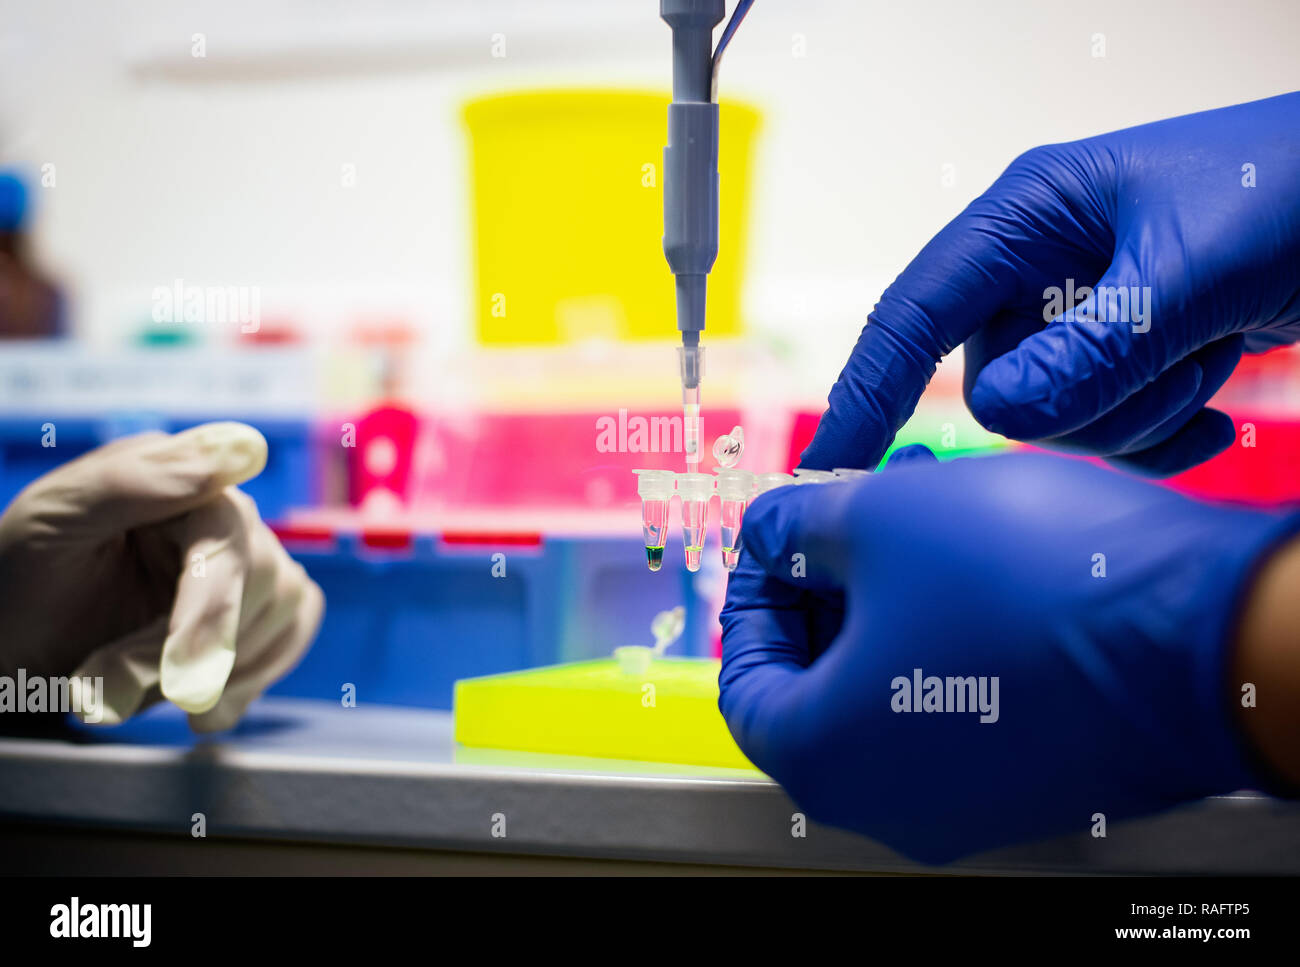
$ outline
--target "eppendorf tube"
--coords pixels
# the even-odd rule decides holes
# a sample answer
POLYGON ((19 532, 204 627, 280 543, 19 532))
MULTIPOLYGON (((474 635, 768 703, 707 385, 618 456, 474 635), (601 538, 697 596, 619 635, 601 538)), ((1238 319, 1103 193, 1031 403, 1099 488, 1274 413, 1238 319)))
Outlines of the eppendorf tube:
POLYGON ((720 467, 727 468, 733 468, 743 454, 744 446, 744 435, 742 426, 735 426, 730 433, 719 437, 714 442, 712 450, 714 458, 720 467))
POLYGON ((829 482, 835 480, 835 476, 832 472, 805 468, 796 468, 794 471, 794 484, 799 485, 812 484, 829 482))
POLYGON ((756 479, 756 494, 761 494, 773 489, 794 483, 794 477, 790 474, 782 472, 770 472, 759 474, 756 479))
POLYGON ((741 531, 745 509, 753 494, 755 483, 755 474, 751 471, 735 469, 719 469, 717 473, 717 490, 720 500, 720 526, 722 562, 727 571, 733 571, 738 563, 741 547, 741 531))
POLYGON ((651 571, 657 571, 661 569, 668 526, 669 510, 677 474, 669 470, 642 469, 633 471, 638 475, 638 493, 642 502, 642 512, 643 532, 648 566, 651 571))
POLYGON ((688 472, 676 475, 677 491, 680 500, 686 568, 694 573, 700 569, 702 548, 705 542, 708 504, 714 489, 714 478, 708 474, 688 472))

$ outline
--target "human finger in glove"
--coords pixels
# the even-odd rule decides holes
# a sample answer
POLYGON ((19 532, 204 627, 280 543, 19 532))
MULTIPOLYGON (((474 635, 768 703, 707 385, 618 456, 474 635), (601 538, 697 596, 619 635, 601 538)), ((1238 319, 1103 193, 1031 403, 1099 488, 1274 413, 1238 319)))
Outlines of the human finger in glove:
POLYGON ((212 423, 172 435, 153 433, 125 438, 92 451, 37 479, 18 495, 0 519, 0 616, 6 631, 0 639, 0 674, 72 678, 72 688, 102 676, 102 708, 83 695, 84 720, 113 725, 164 697, 188 712, 191 726, 201 732, 233 727, 251 701, 296 664, 317 632, 323 609, 323 594, 261 520, 253 501, 235 486, 259 474, 266 462, 266 441, 255 429, 239 423, 212 423))
POLYGON ((931 240, 882 296, 829 397, 829 407, 800 465, 824 469, 874 466, 912 412, 939 359, 964 343, 966 400, 974 417, 989 430, 1051 448, 1099 454, 1130 470, 1157 476, 1183 471, 1227 448, 1236 436, 1230 417, 1205 405, 1231 373, 1243 354, 1297 342, 1300 332, 1300 91, 1273 98, 1151 123, 1073 142, 1035 148, 1015 160, 994 184, 931 240))
POLYGON ((741 749, 814 819, 867 834, 914 858, 940 863, 983 848, 1088 829, 1099 812, 1112 822, 1217 793, 1300 784, 1300 623, 1293 585, 1300 578, 1300 517, 1208 506, 1142 481, 1078 461, 1030 453, 936 463, 927 450, 908 448, 904 464, 860 481, 780 488, 759 497, 745 515, 743 559, 728 583, 719 705, 741 749), (1258 709, 1241 709, 1241 684, 1258 687, 1258 709), (1293 584, 1268 577, 1280 566, 1293 584))

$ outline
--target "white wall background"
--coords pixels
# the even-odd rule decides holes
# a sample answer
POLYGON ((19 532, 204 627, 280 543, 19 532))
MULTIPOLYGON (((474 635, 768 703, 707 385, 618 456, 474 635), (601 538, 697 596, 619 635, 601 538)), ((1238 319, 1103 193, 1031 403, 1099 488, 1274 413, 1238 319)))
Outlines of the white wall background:
MULTIPOLYGON (((79 0, 0 0, 0 162, 56 165, 57 187, 37 194, 41 257, 74 288, 78 332, 91 340, 116 341, 137 324, 151 288, 179 277, 194 285, 262 285, 265 314, 279 301, 323 329, 343 324, 357 308, 390 303, 428 328, 438 346, 450 350, 469 341, 470 275, 464 146, 457 113, 464 98, 495 89, 566 83, 667 87, 669 39, 655 0, 79 0), (357 189, 340 190, 339 171, 345 161, 357 164, 357 189), (189 56, 194 33, 206 34, 207 58, 189 56), (491 36, 506 35, 507 57, 491 58, 491 36)), ((777 339, 811 333, 801 368, 821 396, 880 291, 934 232, 986 186, 1017 153, 1031 146, 1300 88, 1300 3, 1295 0, 913 0, 759 0, 726 56, 722 90, 758 103, 767 114, 758 162, 745 306, 753 326, 777 339), (1091 56, 1096 33, 1105 34, 1105 58, 1091 56), (944 164, 955 165, 955 185, 940 184, 944 164), (796 33, 805 39, 806 55, 792 56, 796 33)))

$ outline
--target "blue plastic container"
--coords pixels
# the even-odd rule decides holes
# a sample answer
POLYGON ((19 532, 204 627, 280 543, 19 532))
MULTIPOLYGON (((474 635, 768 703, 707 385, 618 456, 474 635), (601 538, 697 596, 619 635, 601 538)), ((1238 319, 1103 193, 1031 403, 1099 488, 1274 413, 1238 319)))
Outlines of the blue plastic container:
POLYGON ((272 689, 271 694, 341 700, 346 685, 354 686, 357 703, 382 703, 451 709, 454 682, 458 679, 610 654, 617 645, 653 643, 648 626, 657 612, 685 603, 688 625, 673 654, 709 655, 709 632, 694 575, 682 568, 650 574, 644 566, 644 549, 638 538, 544 538, 537 545, 449 544, 430 536, 417 536, 408 547, 375 549, 352 535, 312 547, 286 537, 286 545, 324 590, 327 608, 318 639, 299 667, 272 689))
MULTIPOLYGON (((8 414, 0 419, 0 506, 7 506, 14 496, 33 479, 104 443, 125 435, 152 430, 176 432, 204 422, 232 417, 222 415, 204 418, 171 419, 148 413, 118 412, 100 416, 37 416, 8 414), (50 438, 45 426, 53 425, 55 446, 45 446, 42 441, 50 438)), ((311 422, 304 419, 266 419, 239 417, 262 432, 268 441, 268 463, 262 474, 240 487, 256 501, 263 518, 272 520, 283 516, 290 508, 314 504, 320 497, 319 477, 313 447, 311 422)))

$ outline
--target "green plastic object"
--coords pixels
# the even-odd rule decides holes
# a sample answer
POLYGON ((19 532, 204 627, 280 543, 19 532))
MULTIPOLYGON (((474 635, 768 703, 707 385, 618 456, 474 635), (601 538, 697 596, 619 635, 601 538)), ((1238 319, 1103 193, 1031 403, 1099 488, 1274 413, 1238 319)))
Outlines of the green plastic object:
POLYGON ((149 322, 136 331, 134 342, 139 346, 151 348, 171 348, 197 345, 200 341, 194 327, 177 324, 155 323, 149 322))
POLYGON ((994 453, 1009 446, 1007 439, 985 429, 959 404, 928 405, 923 402, 912 416, 897 433, 893 442, 882 459, 882 465, 896 449, 918 443, 928 446, 941 460, 994 453))
POLYGON ((736 745, 717 707, 719 662, 711 659, 651 657, 647 663, 600 659, 458 681, 454 687, 455 737, 460 746, 561 755, 755 770, 736 745))

